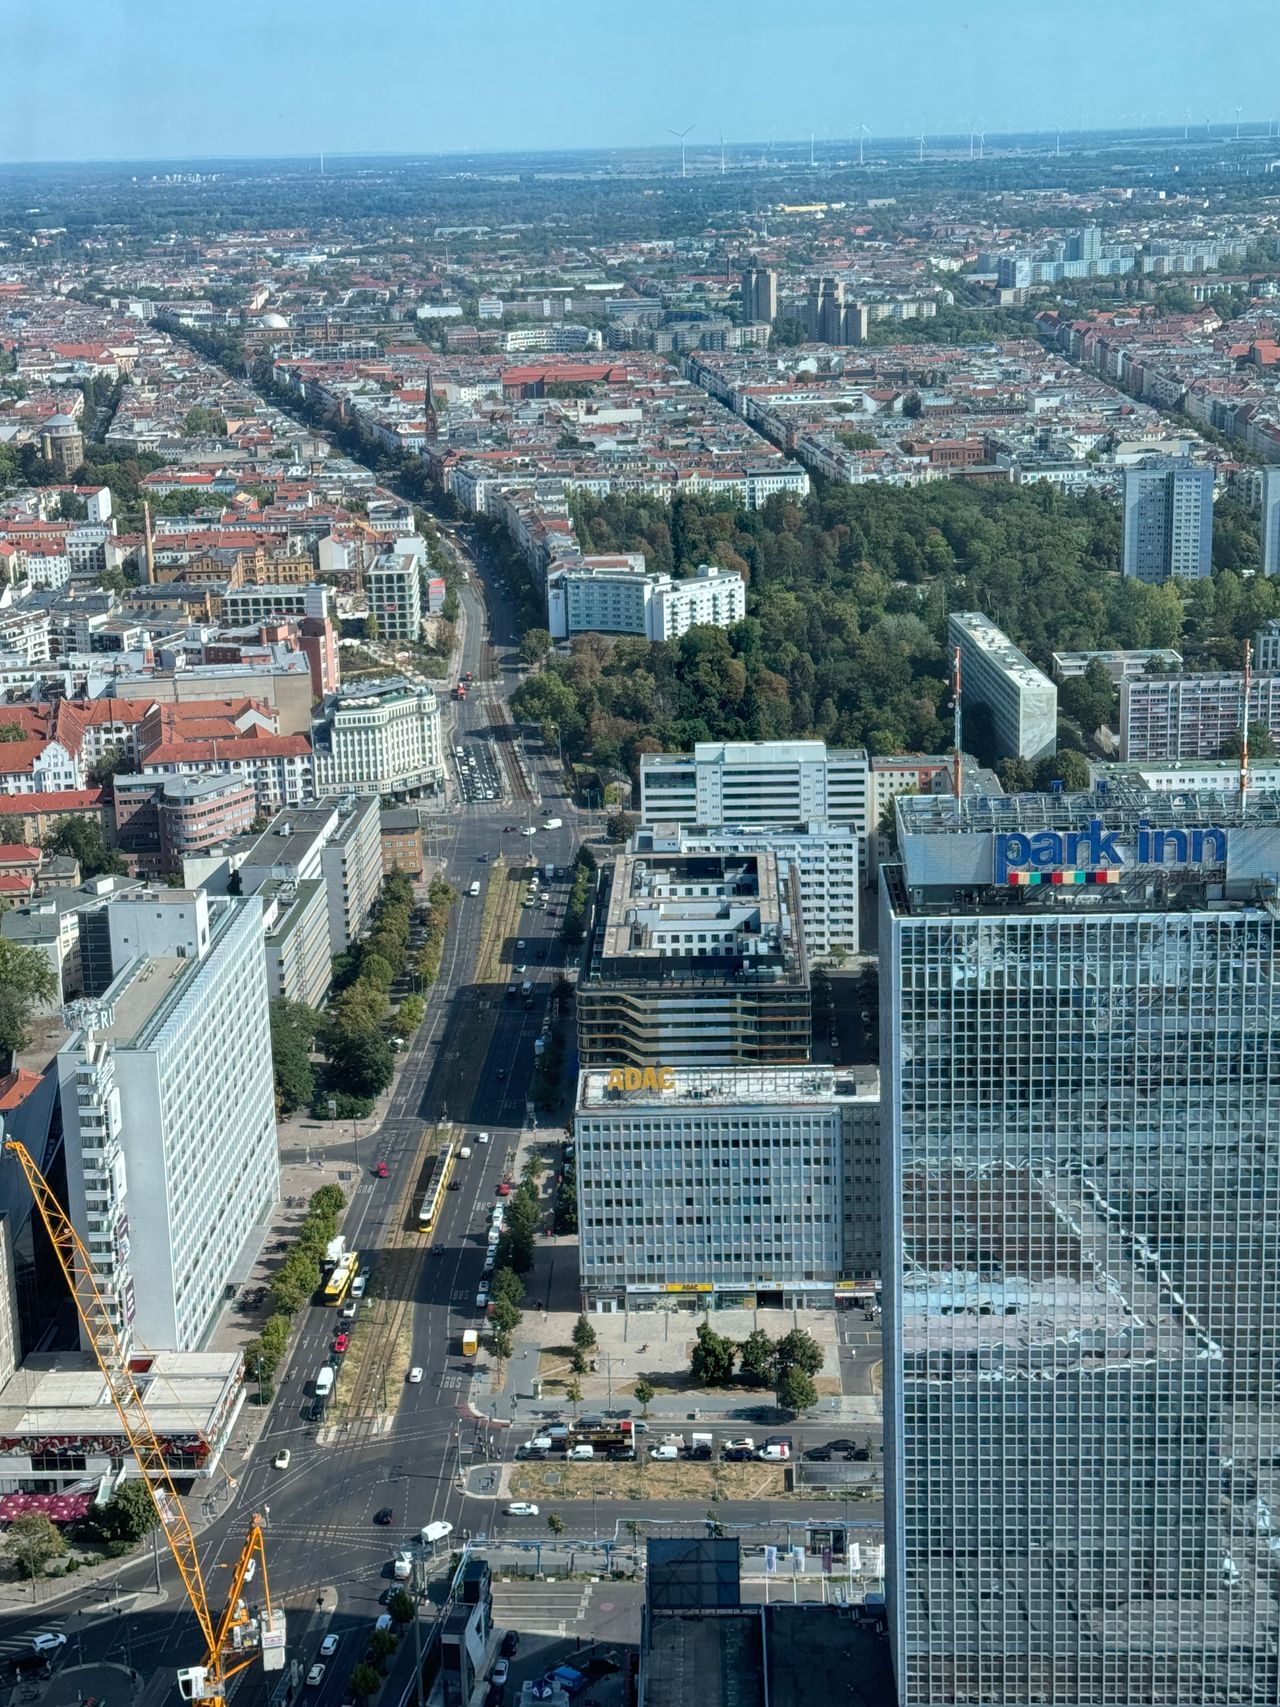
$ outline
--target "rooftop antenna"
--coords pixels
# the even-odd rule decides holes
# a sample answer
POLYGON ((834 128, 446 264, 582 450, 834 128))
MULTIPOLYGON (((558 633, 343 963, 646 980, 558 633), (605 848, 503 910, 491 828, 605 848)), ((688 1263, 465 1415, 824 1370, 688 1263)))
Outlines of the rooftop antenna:
POLYGON ((957 644, 953 650, 953 714, 954 724, 953 743, 954 747, 953 762, 953 784, 956 798, 960 800, 962 793, 962 736, 961 713, 961 648, 957 644))
POLYGON ((1244 644, 1244 673, 1239 781, 1242 813, 1247 801, 1249 760, 1248 753, 1248 737, 1252 671, 1252 644, 1246 640, 1244 644))
POLYGON ((696 128, 696 124, 691 124, 682 131, 678 131, 670 127, 666 127, 669 134, 679 139, 681 146, 681 177, 686 178, 686 155, 685 140, 692 130, 696 128))

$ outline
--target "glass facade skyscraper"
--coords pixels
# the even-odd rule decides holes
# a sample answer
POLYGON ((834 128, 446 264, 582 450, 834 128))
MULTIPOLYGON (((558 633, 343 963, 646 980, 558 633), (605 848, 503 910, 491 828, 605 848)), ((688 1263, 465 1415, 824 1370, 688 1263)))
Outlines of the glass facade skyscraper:
POLYGON ((1280 797, 1167 797, 1131 791, 1118 795, 899 800, 900 861, 881 877, 888 1588, 899 1692, 904 1707, 961 1703, 1177 1706, 1280 1701, 1280 910, 1280 797))

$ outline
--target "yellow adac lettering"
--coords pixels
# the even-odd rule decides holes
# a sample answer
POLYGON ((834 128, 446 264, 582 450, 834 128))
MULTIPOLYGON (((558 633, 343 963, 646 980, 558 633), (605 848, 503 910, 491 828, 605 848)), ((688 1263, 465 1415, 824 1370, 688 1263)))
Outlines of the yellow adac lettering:
POLYGON ((642 1088, 643 1075, 640 1069, 633 1067, 627 1067, 624 1071, 625 1090, 634 1091, 642 1088))
POLYGON ((608 1071, 607 1080, 607 1089, 611 1092, 621 1092, 624 1088, 624 1075, 621 1069, 613 1069, 608 1071))
POLYGON ((675 1088, 674 1070, 669 1067, 661 1067, 657 1069, 658 1083, 658 1089, 662 1091, 668 1091, 675 1088))

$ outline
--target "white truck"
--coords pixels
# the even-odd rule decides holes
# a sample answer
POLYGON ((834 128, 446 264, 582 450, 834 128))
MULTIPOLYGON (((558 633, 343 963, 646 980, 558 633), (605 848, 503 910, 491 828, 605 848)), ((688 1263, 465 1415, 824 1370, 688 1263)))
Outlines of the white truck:
POLYGON ((690 1437, 689 1456, 694 1459, 710 1459, 714 1454, 714 1436, 708 1432, 693 1432, 690 1437))
POLYGON ((325 1253, 325 1263, 330 1267, 336 1266, 343 1259, 347 1252, 346 1241, 344 1235, 338 1235, 328 1242, 325 1253))

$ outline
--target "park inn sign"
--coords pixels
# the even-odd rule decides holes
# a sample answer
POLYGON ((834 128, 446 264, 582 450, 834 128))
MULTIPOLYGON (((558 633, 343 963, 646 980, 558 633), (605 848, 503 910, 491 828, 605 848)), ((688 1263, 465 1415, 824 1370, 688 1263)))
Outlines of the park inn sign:
POLYGON ((993 871, 995 883, 1012 885, 1104 883, 1118 883, 1121 871, 1145 868, 1222 868, 1227 862, 1228 832, 1225 828, 1200 826, 1184 828, 1152 825, 1141 819, 1134 829, 1107 829, 1101 819, 1095 818, 1076 831, 1040 830, 997 833, 993 838, 993 871))
POLYGON ((607 1074, 606 1085, 607 1092, 614 1093, 642 1091, 661 1092, 675 1089, 675 1069, 663 1066, 641 1068, 631 1067, 610 1069, 607 1074))

